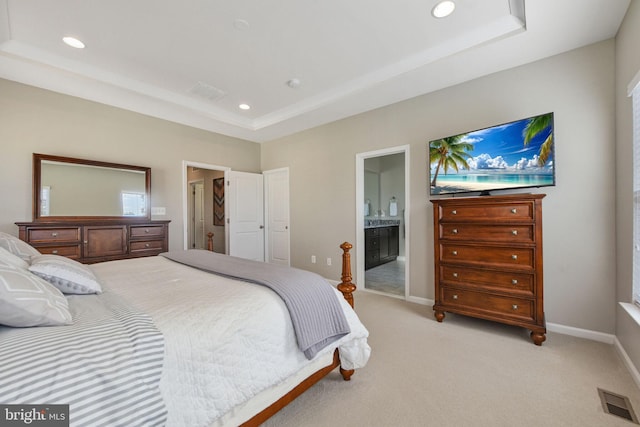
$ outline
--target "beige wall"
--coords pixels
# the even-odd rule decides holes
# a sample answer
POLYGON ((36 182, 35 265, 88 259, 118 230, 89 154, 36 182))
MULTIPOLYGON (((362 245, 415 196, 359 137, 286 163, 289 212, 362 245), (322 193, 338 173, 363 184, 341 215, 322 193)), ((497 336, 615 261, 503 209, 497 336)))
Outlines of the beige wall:
POLYGON ((543 201, 544 219, 545 303, 547 322, 608 333, 614 333, 615 303, 615 160, 613 147, 615 143, 615 42, 610 40, 534 63, 499 73, 263 144, 262 151, 262 169, 288 166, 290 170, 292 262, 294 266, 311 269, 331 278, 339 277, 339 267, 336 262, 332 267, 310 263, 310 255, 338 257, 337 245, 344 240, 355 242, 355 161, 356 153, 410 144, 411 168, 410 221, 411 297, 433 299, 433 256, 432 207, 428 200, 427 178, 427 144, 429 140, 551 111, 555 112, 556 142, 557 186, 534 191, 548 194, 543 201))
POLYGON ((152 206, 166 207, 168 214, 154 219, 170 219, 170 249, 183 248, 182 160, 225 166, 241 171, 260 172, 260 145, 204 131, 88 101, 0 79, 0 201, 0 230, 17 235, 16 221, 28 221, 32 219, 31 202, 32 152, 152 167, 152 206))
MULTIPOLYGON (((610 40, 363 114, 261 145, 207 132, 0 79, 0 197, 0 230, 16 234, 15 221, 31 220, 31 153, 37 152, 152 167, 152 205, 167 207, 167 215, 157 219, 171 219, 170 235, 171 249, 182 248, 182 160, 213 164, 251 172, 284 167, 290 167, 292 265, 316 271, 328 278, 339 278, 339 244, 345 240, 355 242, 355 154, 402 145, 410 145, 411 211, 407 213, 411 220, 411 297, 433 299, 432 213, 427 190, 427 140, 551 111, 555 111, 556 139, 557 187, 545 189, 544 212, 545 305, 548 322, 613 334, 616 310, 615 207, 615 100, 620 91, 614 80, 616 42, 610 40), (312 253, 322 260, 333 257, 333 266, 309 263, 312 253)), ((617 42, 617 48, 635 56, 632 46, 638 31, 629 29, 632 34, 617 42)), ((617 146, 621 168, 631 169, 627 162, 629 151, 617 146)), ((637 18, 637 4, 631 6, 637 18)), ((621 242, 624 229, 617 232, 621 242)))
MULTIPOLYGON (((640 70, 640 15, 640 2, 632 1, 616 39, 616 161, 615 165, 616 177, 616 247, 617 267, 616 271, 617 301, 631 302, 632 285, 633 237, 633 191, 632 106, 631 99, 627 95, 628 86, 634 77, 640 70)), ((616 336, 637 368, 640 368, 640 326, 628 316, 621 307, 617 305, 616 320, 616 336)))

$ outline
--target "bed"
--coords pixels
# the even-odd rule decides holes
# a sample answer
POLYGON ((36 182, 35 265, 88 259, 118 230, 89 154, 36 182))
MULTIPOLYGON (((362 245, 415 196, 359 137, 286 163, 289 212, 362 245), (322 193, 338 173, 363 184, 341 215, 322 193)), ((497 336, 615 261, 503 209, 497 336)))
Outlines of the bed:
POLYGON ((0 234, 0 324, 0 404, 69 404, 71 425, 255 426, 260 424, 335 368, 339 368, 344 380, 349 380, 354 370, 363 367, 369 358, 368 334, 352 307, 354 286, 351 282, 349 251, 351 245, 344 242, 342 280, 336 289, 325 281, 320 288, 330 303, 293 307, 302 286, 294 286, 294 296, 284 293, 279 282, 287 270, 295 270, 294 278, 310 284, 316 279, 297 269, 265 267, 233 259, 230 265, 208 268, 221 258, 207 251, 178 251, 151 257, 105 262, 86 266, 65 258, 40 254, 22 242, 0 234), (43 283, 60 291, 45 303, 36 304, 36 325, 24 324, 24 313, 14 308, 7 288, 27 289, 39 295, 46 291, 43 283), (329 325, 316 325, 317 319, 298 318, 308 312, 314 317, 328 312, 329 325), (14 275, 30 284, 18 286, 14 275))

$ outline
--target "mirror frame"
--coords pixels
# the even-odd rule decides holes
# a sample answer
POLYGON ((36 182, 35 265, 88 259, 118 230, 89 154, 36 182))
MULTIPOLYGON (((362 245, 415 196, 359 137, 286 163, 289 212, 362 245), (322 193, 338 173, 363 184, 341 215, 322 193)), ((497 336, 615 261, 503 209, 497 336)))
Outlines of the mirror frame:
POLYGON ((110 220, 129 221, 133 222, 138 221, 151 221, 151 168, 147 167, 105 162, 75 158, 34 153, 33 156, 33 194, 32 213, 34 222, 67 221, 90 220, 110 220), (145 178, 146 215, 133 217, 129 216, 40 216, 41 208, 40 190, 41 184, 41 165, 43 160, 74 164, 95 166, 99 167, 121 169, 144 172, 145 178))

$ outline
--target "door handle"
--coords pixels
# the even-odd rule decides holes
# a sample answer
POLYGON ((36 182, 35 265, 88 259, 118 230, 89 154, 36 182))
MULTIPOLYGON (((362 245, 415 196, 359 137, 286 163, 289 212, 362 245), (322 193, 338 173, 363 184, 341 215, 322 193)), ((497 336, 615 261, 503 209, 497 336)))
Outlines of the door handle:
POLYGON ((264 226, 262 225, 259 226, 260 229, 264 229, 264 226))

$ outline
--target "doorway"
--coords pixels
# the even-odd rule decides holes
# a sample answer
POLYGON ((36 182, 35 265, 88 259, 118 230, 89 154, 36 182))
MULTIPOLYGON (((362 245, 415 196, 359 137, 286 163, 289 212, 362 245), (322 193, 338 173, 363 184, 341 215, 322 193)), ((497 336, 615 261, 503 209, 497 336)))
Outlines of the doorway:
POLYGON ((358 282, 365 290, 398 298, 406 299, 410 294, 409 271, 409 222, 410 202, 409 179, 409 146, 401 146, 371 152, 356 154, 356 216, 357 243, 356 252, 358 282))
POLYGON ((227 228, 224 219, 225 206, 221 206, 223 214, 219 213, 215 206, 219 200, 215 187, 216 180, 224 179, 230 168, 195 162, 183 161, 183 225, 184 249, 208 249, 208 234, 213 232, 212 241, 213 252, 226 254, 228 245, 227 228))
POLYGON ((205 236, 205 215, 204 208, 205 204, 204 199, 204 180, 189 181, 189 193, 188 216, 190 222, 189 227, 189 249, 207 249, 207 240, 205 236))

